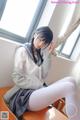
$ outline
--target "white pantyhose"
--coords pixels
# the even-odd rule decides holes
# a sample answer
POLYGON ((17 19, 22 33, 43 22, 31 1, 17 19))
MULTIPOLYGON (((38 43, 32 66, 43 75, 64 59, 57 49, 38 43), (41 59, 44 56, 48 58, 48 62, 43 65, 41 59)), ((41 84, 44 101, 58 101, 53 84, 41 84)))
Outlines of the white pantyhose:
POLYGON ((69 120, 80 120, 79 109, 77 95, 76 97, 77 89, 76 83, 74 79, 75 78, 70 77, 66 77, 56 82, 51 85, 50 85, 47 87, 36 90, 31 94, 29 101, 29 109, 32 111, 36 111, 41 110, 45 108, 57 100, 61 98, 64 98, 65 96, 66 103, 65 108, 66 106, 66 112, 68 116, 69 120))

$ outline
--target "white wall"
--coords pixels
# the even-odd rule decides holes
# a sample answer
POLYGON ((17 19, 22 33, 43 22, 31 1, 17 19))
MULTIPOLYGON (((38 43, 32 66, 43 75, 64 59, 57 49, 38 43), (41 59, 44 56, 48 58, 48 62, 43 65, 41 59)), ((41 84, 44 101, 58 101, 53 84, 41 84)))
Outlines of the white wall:
POLYGON ((13 84, 11 78, 12 69, 13 65, 13 58, 16 46, 18 46, 18 44, 16 44, 13 42, 11 42, 5 39, 4 41, 1 37, 0 39, 0 87, 13 84))
POLYGON ((47 79, 47 82, 50 83, 51 83, 63 78, 64 77, 69 76, 71 72, 72 68, 74 64, 74 62, 68 60, 60 57, 57 57, 53 56, 52 59, 52 63, 51 70, 47 79))

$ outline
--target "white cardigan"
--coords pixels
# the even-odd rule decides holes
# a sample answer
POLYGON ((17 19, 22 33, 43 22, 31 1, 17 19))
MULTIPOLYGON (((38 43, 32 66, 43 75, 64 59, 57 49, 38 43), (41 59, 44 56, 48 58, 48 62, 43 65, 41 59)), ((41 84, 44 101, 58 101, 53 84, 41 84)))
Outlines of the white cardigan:
POLYGON ((32 59, 31 58, 29 54, 28 48, 27 50, 23 47, 21 47, 17 49, 15 56, 14 66, 13 79, 14 83, 21 88, 28 89, 26 88, 37 89, 43 87, 43 83, 46 81, 44 81, 46 77, 48 75, 49 67, 50 69, 51 59, 51 55, 48 53, 47 48, 43 53, 43 57, 44 61, 42 65, 40 66, 36 65, 32 59))
POLYGON ((23 47, 18 47, 20 48, 17 48, 15 55, 14 64, 14 68, 12 76, 13 80, 15 84, 15 86, 8 91, 4 96, 4 98, 6 101, 7 103, 11 97, 21 88, 26 89, 38 89, 42 87, 43 87, 43 83, 45 82, 46 83, 45 79, 47 76, 50 69, 51 63, 51 53, 50 55, 47 49, 46 49, 42 51, 43 55, 43 58, 44 60, 41 66, 37 66, 31 58, 27 50, 23 47))

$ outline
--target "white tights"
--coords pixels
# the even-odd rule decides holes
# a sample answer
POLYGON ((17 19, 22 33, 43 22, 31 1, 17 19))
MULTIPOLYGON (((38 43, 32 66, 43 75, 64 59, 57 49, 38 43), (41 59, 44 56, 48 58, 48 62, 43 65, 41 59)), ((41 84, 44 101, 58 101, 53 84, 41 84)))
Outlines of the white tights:
POLYGON ((69 120, 80 120, 79 111, 80 113, 79 109, 78 100, 76 94, 77 90, 76 83, 74 79, 75 78, 70 77, 66 77, 56 82, 51 85, 50 85, 47 87, 36 90, 31 94, 29 101, 29 109, 32 111, 36 111, 41 110, 45 108, 57 100, 61 98, 65 97, 66 103, 66 112, 68 116, 69 120))

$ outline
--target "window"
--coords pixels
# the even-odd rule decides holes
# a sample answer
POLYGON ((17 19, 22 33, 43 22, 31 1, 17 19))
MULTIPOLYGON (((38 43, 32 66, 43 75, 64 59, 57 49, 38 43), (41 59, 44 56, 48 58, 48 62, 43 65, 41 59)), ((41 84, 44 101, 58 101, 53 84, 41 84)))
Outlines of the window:
MULTIPOLYGON (((74 60, 74 58, 76 59, 77 56, 78 56, 76 53, 75 55, 76 52, 74 51, 78 50, 76 48, 78 45, 78 41, 80 41, 79 37, 80 39, 80 25, 69 37, 66 42, 62 44, 58 47, 57 48, 56 50, 58 51, 59 55, 63 56, 70 59, 74 60), (72 56, 76 56, 76 57, 74 57, 72 56)), ((59 37, 63 36, 66 31, 68 28, 73 17, 76 10, 76 8, 77 4, 71 4, 73 5, 68 5, 66 10, 67 10, 65 18, 65 20, 61 29, 60 33, 58 37, 59 37)), ((75 2, 78 2, 78 0, 75 0, 75 2)), ((79 54, 80 52, 78 53, 79 54)))
POLYGON ((74 56, 75 56, 75 59, 76 59, 76 57, 80 54, 80 49, 79 48, 80 48, 79 43, 80 43, 80 25, 70 36, 67 40, 64 45, 61 46, 61 48, 60 48, 60 53, 63 56, 67 57, 68 58, 74 59, 72 56, 73 56, 73 54, 75 54, 74 56), (78 50, 78 55, 74 53, 76 53, 75 50, 78 50), (75 56, 76 55, 76 56, 75 56))
POLYGON ((72 61, 73 60, 76 60, 80 55, 80 32, 79 34, 77 44, 75 46, 74 51, 71 56, 72 61))
POLYGON ((24 40, 28 38, 26 38, 27 32, 28 34, 29 32, 28 37, 30 33, 31 34, 29 31, 30 29, 32 33, 32 28, 34 28, 34 24, 36 27, 38 22, 39 22, 40 16, 41 14, 39 13, 42 13, 42 9, 44 8, 44 4, 45 5, 47 0, 7 0, 6 6, 1 19, 0 24, 0 30, 1 28, 0 33, 1 33, 0 35, 9 36, 11 36, 15 38, 20 39, 24 41, 24 40))

